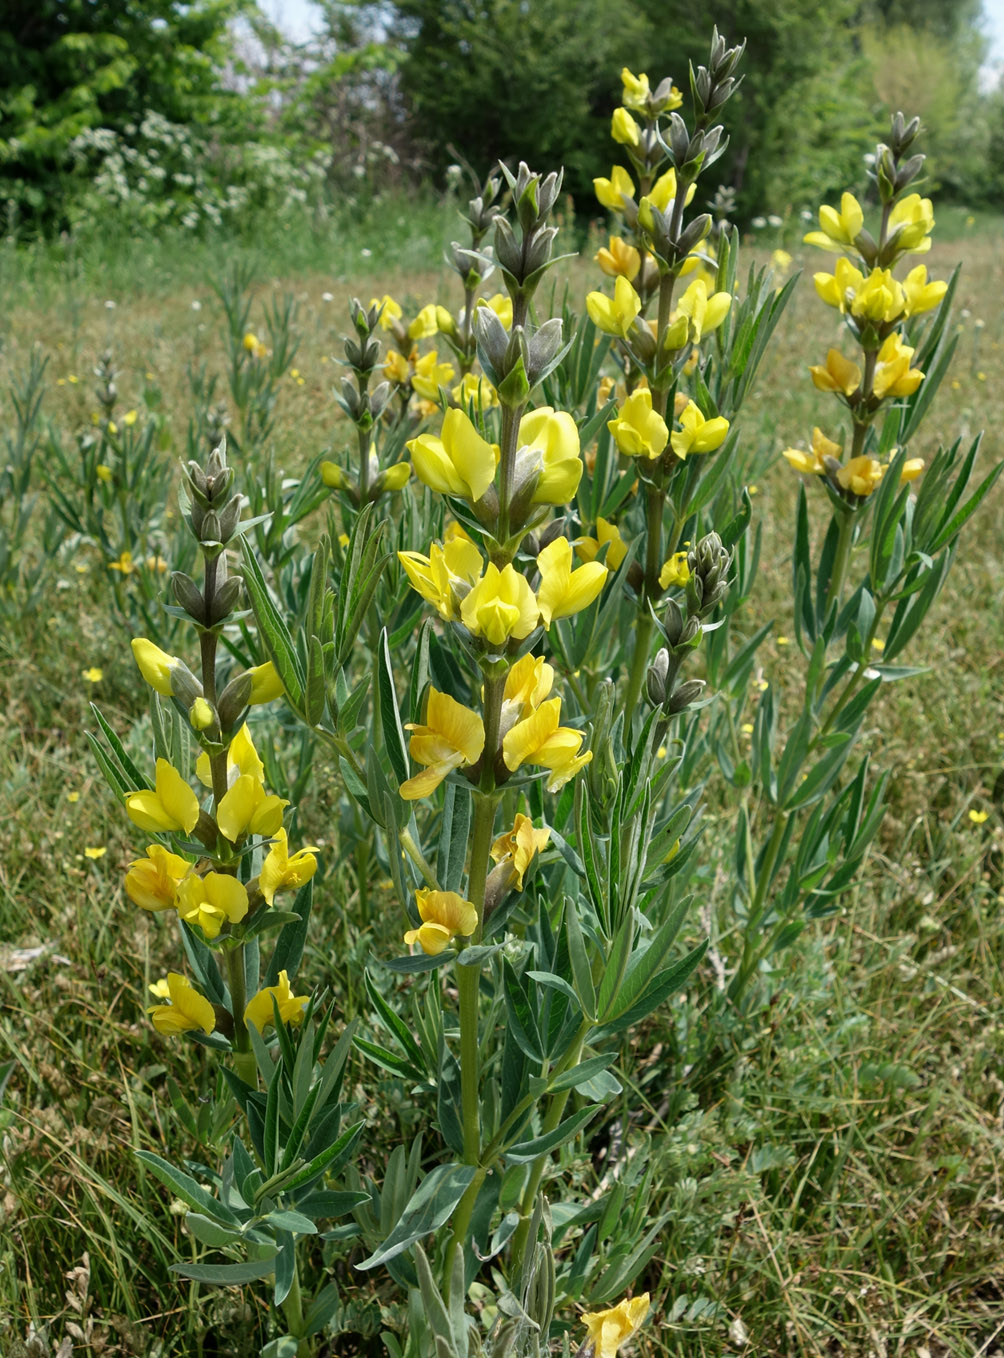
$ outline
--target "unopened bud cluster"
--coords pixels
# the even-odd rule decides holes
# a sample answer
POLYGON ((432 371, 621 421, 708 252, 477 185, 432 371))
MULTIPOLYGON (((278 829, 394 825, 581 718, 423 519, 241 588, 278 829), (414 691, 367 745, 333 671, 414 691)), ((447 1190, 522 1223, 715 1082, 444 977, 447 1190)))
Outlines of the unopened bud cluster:
POLYGON ((186 519, 204 554, 210 555, 221 551, 236 533, 241 515, 241 495, 231 494, 234 472, 226 463, 225 439, 210 455, 204 468, 193 460, 184 467, 186 486, 189 496, 189 504, 186 519))
POLYGON ((668 601, 660 626, 666 643, 658 652, 647 673, 647 693, 652 706, 661 707, 666 718, 682 712, 699 699, 704 686, 701 680, 687 680, 678 684, 677 678, 687 653, 700 645, 703 630, 702 621, 710 616, 727 593, 731 556, 717 533, 713 532, 700 539, 688 555, 689 577, 686 584, 686 615, 674 599, 668 601))

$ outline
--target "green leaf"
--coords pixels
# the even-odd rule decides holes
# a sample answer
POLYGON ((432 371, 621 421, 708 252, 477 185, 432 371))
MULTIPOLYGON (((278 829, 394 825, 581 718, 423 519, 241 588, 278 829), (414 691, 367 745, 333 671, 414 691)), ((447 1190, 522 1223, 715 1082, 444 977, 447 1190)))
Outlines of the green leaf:
POLYGON ((590 1041, 601 1041, 632 1026, 648 1016, 670 996, 683 987, 707 950, 709 940, 704 940, 683 958, 658 974, 654 981, 631 1008, 619 1014, 617 1018, 604 1024, 591 1036, 590 1041))
POLYGON ((265 650, 278 672, 290 700, 298 710, 302 710, 306 677, 286 624, 272 599, 251 543, 246 538, 241 543, 244 562, 243 579, 265 650))
POLYGON ((540 1034, 526 990, 508 959, 503 957, 503 982, 509 1026, 515 1039, 525 1054, 535 1061, 543 1062, 544 1054, 540 1034))
POLYGON ((293 911, 296 918, 284 925, 276 941, 274 951, 262 987, 274 987, 278 982, 279 972, 285 969, 292 983, 298 969, 304 948, 312 905, 313 883, 311 878, 299 889, 293 903, 293 911))
POLYGON ((275 1271, 275 1256, 267 1260, 249 1260, 244 1262, 218 1265, 190 1264, 177 1263, 170 1265, 170 1271, 195 1281, 222 1286, 232 1286, 252 1282, 272 1275, 275 1271))
POLYGON ((547 1083, 549 1091, 554 1092, 577 1087, 597 1075, 607 1070, 617 1060, 617 1052, 609 1052, 589 1057, 547 1083))
POLYGON ((385 627, 381 632, 377 653, 377 672, 381 722, 384 742, 398 784, 405 782, 409 776, 409 761, 406 740, 397 701, 387 631, 385 627))
POLYGON ((532 1161, 572 1139, 601 1109, 603 1105, 598 1104, 582 1109, 565 1119, 552 1131, 509 1147, 504 1153, 507 1160, 512 1163, 524 1163, 532 1161))
POLYGON ((135 1153, 137 1158, 150 1168, 154 1175, 195 1211, 227 1225, 240 1225, 240 1220, 229 1208, 189 1175, 179 1170, 169 1162, 153 1152, 140 1150, 135 1153))
POLYGON ((261 1220, 271 1227, 297 1234, 310 1235, 317 1233, 317 1228, 313 1220, 302 1213, 288 1209, 270 1211, 261 1220))
POLYGON ((441 1228, 449 1219, 461 1198, 478 1173, 477 1166, 452 1164, 436 1167, 422 1182, 411 1198, 389 1236, 375 1252, 356 1266, 362 1270, 368 1270, 386 1262, 400 1254, 416 1241, 441 1228))
POLYGON ((241 1239, 241 1230, 237 1227, 224 1227, 209 1217, 197 1212, 187 1212, 186 1217, 186 1225, 193 1236, 201 1243, 214 1248, 230 1245, 241 1239))

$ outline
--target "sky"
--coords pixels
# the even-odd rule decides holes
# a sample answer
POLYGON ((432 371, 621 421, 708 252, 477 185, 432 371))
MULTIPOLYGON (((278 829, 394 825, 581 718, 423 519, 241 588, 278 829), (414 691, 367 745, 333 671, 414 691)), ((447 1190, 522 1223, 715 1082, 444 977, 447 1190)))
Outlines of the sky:
MULTIPOLYGON (((317 19, 317 9, 312 0, 260 0, 261 6, 277 26, 295 40, 301 41, 310 36, 317 19)), ((983 0, 985 21, 984 26, 990 41, 988 66, 996 66, 999 71, 1004 63, 1004 0, 983 0)))

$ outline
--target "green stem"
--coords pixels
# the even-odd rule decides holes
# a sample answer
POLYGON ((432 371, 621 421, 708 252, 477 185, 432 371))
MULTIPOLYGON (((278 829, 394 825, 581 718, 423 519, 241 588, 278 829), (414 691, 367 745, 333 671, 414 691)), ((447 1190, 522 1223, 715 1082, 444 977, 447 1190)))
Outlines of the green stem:
POLYGON ((310 1358, 312 1347, 310 1340, 304 1334, 304 1316, 297 1261, 294 1253, 294 1266, 293 1277, 289 1292, 283 1304, 283 1310, 289 1334, 298 1340, 297 1358, 310 1358))
MULTIPOLYGON (((509 1276, 513 1279, 518 1276, 526 1249, 533 1210, 550 1158, 550 1152, 545 1152, 533 1162, 529 1180, 520 1203, 520 1219, 512 1238, 509 1276)), ((572 1089, 564 1089, 553 1095, 542 1125, 541 1135, 546 1135, 556 1129, 561 1120, 572 1089)), ((574 1044, 572 1057, 566 1064, 570 1070, 580 1060, 588 1024, 584 1024, 574 1044)))
POLYGON ((257 1066, 244 1017, 247 1003, 244 944, 224 952, 227 981, 230 992, 234 1030, 232 1042, 235 1071, 244 1082, 252 1087, 257 1086, 257 1066))
POLYGON ((765 950, 756 948, 754 941, 754 934, 765 911, 767 893, 772 882, 774 870, 789 818, 788 813, 778 811, 760 870, 757 875, 754 895, 745 926, 742 961, 728 988, 729 999, 737 1004, 745 990, 750 978, 762 960, 765 950))
POLYGON ((849 508, 837 511, 840 515, 839 534, 830 578, 827 589, 824 616, 828 616, 833 606, 839 606, 840 598, 847 572, 854 535, 855 519, 854 511, 849 508))

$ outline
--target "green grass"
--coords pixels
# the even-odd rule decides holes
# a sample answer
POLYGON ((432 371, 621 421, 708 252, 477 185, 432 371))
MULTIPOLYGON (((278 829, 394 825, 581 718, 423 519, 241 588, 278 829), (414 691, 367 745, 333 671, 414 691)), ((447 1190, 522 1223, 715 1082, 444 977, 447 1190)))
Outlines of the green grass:
MULTIPOLYGON (((865 741, 893 772, 889 810, 866 876, 837 914, 777 960, 783 980, 777 1000, 745 1033, 734 1074, 711 1102, 695 1107, 673 1057, 707 1016, 684 1000, 646 1032, 627 1077, 644 1112, 637 1154, 649 1156, 668 1223, 649 1277, 659 1313, 636 1347, 647 1354, 991 1355, 1004 1333, 1001 1083, 1002 821, 1004 578, 996 497, 976 519, 919 647, 930 673, 891 688, 865 741)), ((3 1176, 0 1185, 0 1348, 15 1355, 30 1326, 48 1326, 53 1351, 73 1321, 91 1338, 81 1352, 168 1355, 254 1352, 253 1294, 212 1294, 176 1281, 168 1266, 191 1249, 181 1219, 132 1155, 139 1148, 194 1155, 174 1115, 165 1078, 169 1072, 192 1102, 209 1090, 201 1051, 158 1038, 145 1019, 146 984, 178 959, 169 931, 125 906, 119 883, 136 845, 102 784, 84 741, 93 697, 119 732, 141 744, 148 729, 123 629, 113 619, 104 564, 83 545, 65 550, 41 605, 0 630, 0 826, 0 1062, 14 1061, 3 1104, 3 1176), (89 1262, 86 1302, 65 1297, 86 1250, 89 1262), (97 685, 80 677, 92 665, 104 672, 97 685)), ((50 357, 45 413, 64 429, 86 428, 95 405, 88 389, 96 352, 110 343, 121 361, 121 409, 142 407, 155 389, 166 450, 183 453, 190 401, 185 364, 222 365, 219 307, 208 283, 230 255, 225 242, 100 240, 78 251, 6 252, 0 267, 10 298, 0 359, 0 392, 38 341, 50 357)), ((343 438, 332 395, 348 296, 452 297, 440 249, 456 231, 440 207, 391 204, 354 230, 308 231, 239 248, 262 263, 261 298, 286 289, 298 299, 299 374, 282 386, 275 446, 290 473, 343 438)), ((1004 265, 996 222, 967 225, 960 211, 927 261, 938 276, 964 260, 958 296, 959 352, 916 453, 930 456, 938 440, 989 429, 985 468, 998 453, 1004 406, 1004 265)), ((744 447, 759 458, 807 440, 824 407, 804 371, 837 338, 830 314, 816 302, 809 276, 820 262, 799 246, 795 263, 806 271, 744 420, 744 447)), ((304 966, 308 985, 329 988, 346 1018, 357 1010, 362 963, 400 935, 397 914, 355 896, 354 873, 331 852, 319 887, 320 919, 304 966)), ((766 532, 757 616, 779 620, 764 661, 783 675, 794 476, 778 461, 757 477, 754 504, 766 532)), ((381 1284, 337 1265, 353 1328, 332 1353, 379 1353, 381 1284)), ((302 813, 315 843, 336 845, 338 786, 324 770, 302 813)), ((727 811, 711 801, 706 843, 730 831, 727 811)), ((574 290, 593 283, 587 260, 568 269, 574 290)), ((396 1131, 369 1150, 376 1175, 396 1131)), ((379 1111, 380 1085, 360 1069, 373 1109, 379 1111)))

